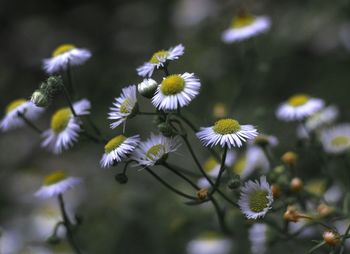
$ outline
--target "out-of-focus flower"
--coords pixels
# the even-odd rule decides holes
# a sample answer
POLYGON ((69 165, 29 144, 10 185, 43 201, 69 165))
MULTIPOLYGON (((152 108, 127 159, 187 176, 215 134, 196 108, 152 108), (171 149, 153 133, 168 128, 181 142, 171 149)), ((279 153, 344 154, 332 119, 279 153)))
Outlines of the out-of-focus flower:
POLYGON ((143 96, 150 99, 151 98, 153 97, 157 89, 158 85, 158 83, 154 80, 150 78, 149 79, 145 79, 139 84, 138 85, 138 92, 143 96))
POLYGON ((65 172, 61 171, 56 171, 51 174, 45 177, 43 184, 39 190, 33 194, 37 197, 42 198, 50 198, 62 194, 68 190, 74 187, 82 182, 82 179, 78 177, 71 177, 67 176, 65 172))
POLYGON ((241 189, 241 193, 240 198, 238 203, 241 210, 245 216, 249 219, 257 219, 261 217, 264 217, 270 208, 273 201, 273 197, 271 188, 269 184, 266 180, 266 176, 261 176, 259 182, 258 180, 254 181, 248 180, 241 189))
POLYGON ((333 123, 337 118, 339 113, 338 108, 335 106, 329 106, 316 112, 306 119, 305 124, 305 126, 308 131, 312 131, 321 127, 323 127, 333 123))
POLYGON ((290 186, 291 191, 294 192, 298 192, 302 190, 304 185, 303 181, 299 178, 298 177, 294 177, 291 181, 290 186))
POLYGON ((253 144, 262 147, 270 146, 271 147, 275 147, 277 146, 279 142, 276 136, 270 135, 260 134, 253 140, 253 144))
POLYGON ((297 162, 298 158, 298 156, 295 152, 289 151, 285 153, 284 153, 281 158, 281 161, 287 165, 290 166, 295 166, 297 162))
POLYGON ((115 162, 119 162, 123 159, 127 157, 138 145, 140 141, 140 139, 139 135, 136 135, 131 137, 127 137, 123 135, 119 135, 109 140, 105 147, 104 146, 105 151, 100 162, 101 167, 108 167, 112 166, 115 162))
POLYGON ((267 233, 268 227, 263 223, 255 223, 249 230, 249 239, 251 243, 251 253, 254 254, 262 254, 266 253, 267 245, 267 233))
POLYGON ((132 159, 136 160, 140 165, 145 166, 152 166, 160 163, 167 159, 168 154, 177 150, 179 146, 178 140, 175 138, 168 138, 161 135, 154 135, 152 132, 149 139, 145 141, 140 143, 139 147, 133 152, 132 159))
POLYGON ((241 179, 245 179, 251 175, 256 170, 260 170, 259 174, 260 173, 265 174, 269 171, 270 167, 268 159, 267 159, 265 154, 261 148, 257 146, 253 145, 249 145, 247 148, 246 152, 239 157, 234 164, 232 169, 236 174, 240 175, 241 179))
POLYGON ((222 37, 223 42, 227 43, 231 43, 245 40, 258 35, 269 30, 271 23, 270 19, 266 16, 254 16, 248 13, 244 12, 234 17, 232 21, 231 27, 223 32, 222 37))
POLYGON ((84 63, 91 57, 91 53, 90 51, 86 49, 78 48, 72 44, 63 44, 58 47, 53 51, 52 56, 51 58, 44 59, 43 62, 43 68, 47 73, 51 74, 57 72, 61 70, 65 70, 69 65, 80 65, 84 63))
POLYGON ((29 120, 36 120, 41 114, 44 110, 44 109, 38 107, 32 103, 32 102, 25 99, 20 98, 13 101, 8 104, 5 111, 5 115, 1 121, 0 124, 0 128, 2 131, 6 131, 20 127, 24 125, 25 125, 25 123, 22 118, 20 118, 18 114, 22 114, 29 120))
POLYGON ((206 232, 196 239, 195 239, 191 241, 187 244, 187 254, 229 254, 232 249, 232 242, 228 239, 221 236, 214 232, 206 232))
POLYGON ((326 153, 333 154, 341 154, 347 152, 350 148, 350 124, 345 123, 347 124, 340 124, 331 128, 323 130, 321 134, 321 142, 323 146, 323 148, 326 153))
POLYGON ((230 150, 232 146, 233 147, 240 147, 244 144, 242 143, 253 139, 258 135, 258 133, 254 126, 250 125, 240 125, 238 121, 230 118, 225 118, 227 119, 222 119, 217 121, 214 126, 202 128, 200 130, 196 135, 202 142, 206 146, 212 146, 220 144, 221 147, 227 146, 230 150))
POLYGON ((223 103, 216 103, 213 108, 213 116, 218 119, 224 118, 227 117, 227 108, 225 104, 223 103))
MULTIPOLYGON (((79 134, 81 130, 80 122, 79 118, 74 116, 69 107, 58 109, 54 114, 51 119, 51 128, 45 131, 42 135, 43 139, 42 143, 42 147, 47 147, 51 151, 56 154, 58 154, 65 150, 69 149, 78 138, 79 134)), ((72 104, 74 109, 74 110, 78 116, 87 115, 90 113, 89 110, 91 106, 90 102, 86 99, 83 99, 72 104)))
POLYGON ((199 93, 200 88, 201 84, 198 78, 197 79, 193 73, 187 73, 187 72, 181 75, 179 74, 172 75, 165 77, 161 83, 158 87, 155 94, 152 99, 152 103, 156 108, 166 110, 175 110, 178 108, 187 106, 199 93))
POLYGON ((158 69, 165 66, 168 61, 176 60, 177 59, 182 55, 183 55, 185 50, 184 45, 180 44, 168 50, 161 50, 153 54, 153 55, 149 61, 144 63, 144 64, 137 68, 137 72, 139 76, 146 77, 151 77, 155 69, 158 69))
POLYGON ((343 196, 344 193, 339 183, 335 183, 326 190, 324 194, 324 199, 327 203, 334 204, 335 204, 340 201, 343 196))
POLYGON ((123 123, 129 118, 133 117, 135 114, 137 110, 137 97, 136 93, 137 89, 135 85, 133 85, 122 89, 122 92, 120 96, 121 97, 115 98, 115 102, 113 103, 113 107, 110 108, 110 112, 108 114, 108 119, 113 120, 115 121, 110 124, 110 127, 113 129, 123 123))
POLYGON ((319 110, 324 107, 324 101, 321 99, 311 97, 305 94, 296 94, 288 99, 285 103, 280 104, 276 112, 276 116, 280 119, 284 121, 290 121, 301 120, 313 114, 319 110))
POLYGON ((332 230, 328 230, 323 233, 323 238, 326 243, 331 246, 336 246, 340 244, 341 240, 341 238, 338 232, 332 230))

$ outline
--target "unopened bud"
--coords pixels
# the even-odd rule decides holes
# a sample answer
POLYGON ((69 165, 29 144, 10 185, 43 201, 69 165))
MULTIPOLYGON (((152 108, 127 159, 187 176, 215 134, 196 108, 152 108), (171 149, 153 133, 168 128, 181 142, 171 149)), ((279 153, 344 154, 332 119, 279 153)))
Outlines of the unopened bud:
POLYGON ((332 213, 333 209, 331 207, 324 203, 322 203, 317 207, 317 211, 321 217, 325 217, 332 213))
POLYGON ((128 178, 126 174, 122 173, 118 173, 115 177, 115 180, 121 184, 126 184, 128 182, 128 178))
POLYGON ((174 132, 171 126, 168 124, 164 122, 159 124, 158 123, 157 127, 159 131, 160 132, 166 137, 170 137, 174 135, 174 132))
POLYGON ((213 110, 213 114, 215 118, 220 118, 218 119, 225 118, 227 115, 227 111, 226 107, 224 103, 216 103, 214 106, 213 110))
POLYGON ((50 99, 48 97, 41 89, 38 89, 34 91, 31 97, 31 101, 38 107, 47 107, 50 103, 50 99))
POLYGON ((341 240, 340 241, 340 236, 338 232, 332 230, 328 230, 323 233, 323 238, 326 243, 331 246, 336 246, 340 244, 341 240))
POLYGON ((297 222, 302 218, 307 219, 311 219, 313 218, 309 216, 304 214, 299 213, 296 208, 292 206, 288 206, 287 210, 283 215, 283 219, 287 221, 296 222, 297 222))
POLYGON ((280 189, 279 185, 275 184, 272 184, 271 188, 274 199, 276 199, 280 197, 281 195, 281 187, 280 189))
POLYGON ((229 181, 228 186, 230 189, 236 189, 240 187, 241 186, 241 182, 240 177, 239 175, 236 175, 229 181))
POLYGON ((304 185, 302 180, 300 178, 296 177, 292 179, 290 185, 290 187, 291 191, 296 192, 297 192, 301 191, 304 185))
POLYGON ((205 200, 208 196, 208 188, 203 188, 199 190, 196 194, 199 200, 205 200))
POLYGON ((295 166, 297 162, 298 157, 296 153, 289 151, 290 152, 286 152, 281 158, 282 162, 289 166, 295 166))
POLYGON ((150 99, 151 98, 153 97, 156 90, 158 86, 157 82, 155 80, 151 79, 145 79, 139 84, 138 85, 138 92, 143 96, 150 99))

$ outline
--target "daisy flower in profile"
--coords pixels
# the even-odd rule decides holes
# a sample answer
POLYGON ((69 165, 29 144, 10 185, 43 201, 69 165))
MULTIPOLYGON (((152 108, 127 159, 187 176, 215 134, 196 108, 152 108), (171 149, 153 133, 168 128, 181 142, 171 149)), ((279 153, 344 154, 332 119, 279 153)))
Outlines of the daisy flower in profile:
POLYGON ((184 45, 180 44, 176 46, 167 50, 161 50, 153 54, 149 61, 144 63, 144 64, 137 68, 137 72, 139 76, 146 77, 151 77, 155 69, 159 69, 164 66, 165 66, 168 61, 176 60, 177 59, 182 55, 183 55, 185 50, 184 45))
POLYGON ((72 44, 62 44, 53 51, 52 54, 51 58, 44 59, 43 62, 43 69, 49 74, 55 73, 66 69, 70 65, 80 65, 87 61, 91 56, 91 52, 90 51, 86 49, 78 48, 74 45, 72 44))
POLYGON ((231 43, 246 40, 259 34, 268 31, 271 25, 270 19, 266 16, 254 16, 248 13, 244 12, 234 17, 232 21, 231 27, 226 30, 222 33, 222 41, 226 43, 231 43))
POLYGON ((167 159, 169 153, 174 152, 178 149, 179 145, 177 138, 168 138, 161 135, 156 135, 152 133, 151 134, 150 138, 145 141, 140 143, 139 147, 135 150, 131 158, 135 160, 141 165, 146 166, 151 166, 162 163, 163 161, 167 159))
POLYGON ((199 237, 195 239, 190 241, 187 245, 187 254, 227 254, 231 253, 232 247, 232 242, 228 239, 215 232, 204 232, 206 233, 202 233, 199 237))
POLYGON ((108 119, 113 120, 113 122, 109 126, 113 129, 123 123, 129 118, 133 117, 137 111, 137 88, 134 84, 125 88, 123 88, 120 97, 116 98, 115 97, 115 101, 110 109, 110 111, 108 114, 108 119))
POLYGON ((339 112, 338 108, 335 106, 329 106, 327 107, 322 109, 316 112, 307 118, 305 122, 305 126, 308 131, 312 131, 314 130, 331 124, 337 119, 339 112))
POLYGON ((262 223, 255 223, 249 230, 249 238, 251 245, 251 253, 254 254, 262 254, 266 253, 267 245, 267 235, 268 228, 266 224, 262 223))
POLYGON ((119 162, 123 159, 127 157, 138 145, 140 141, 140 139, 139 135, 135 135, 130 137, 127 137, 123 135, 119 135, 108 141, 104 148, 105 152, 106 153, 104 153, 100 162, 101 167, 105 167, 104 168, 112 166, 115 162, 119 162))
POLYGON ((281 120, 285 121, 289 121, 302 120, 318 111, 318 110, 322 109, 324 105, 324 101, 321 99, 311 97, 305 94, 296 94, 288 99, 285 103, 280 104, 276 112, 276 116, 281 120))
POLYGON ((331 128, 322 131, 320 139, 323 146, 323 148, 326 153, 333 154, 341 154, 346 152, 350 150, 350 124, 346 123, 347 124, 340 124, 331 128))
MULTIPOLYGON (((43 138, 42 147, 47 147, 51 151, 56 154, 60 153, 64 150, 66 150, 73 145, 73 143, 77 141, 79 134, 78 134, 81 130, 80 121, 78 117, 74 117, 69 107, 65 107, 58 110, 54 113, 51 119, 51 128, 45 131, 42 135, 43 138)), ((75 111, 78 116, 87 115, 90 113, 89 110, 91 106, 90 102, 86 99, 83 99, 74 103, 73 107, 75 111)))
POLYGON ((158 83, 154 80, 150 78, 149 79, 145 79, 140 83, 138 85, 138 92, 143 96, 149 99, 153 97, 155 93, 158 86, 158 83))
POLYGON ((227 146, 230 150, 232 146, 233 147, 240 147, 244 144, 242 143, 253 139, 258 135, 258 133, 254 126, 250 125, 241 125, 237 120, 229 118, 225 118, 227 119, 222 119, 217 121, 213 126, 199 129, 201 130, 195 134, 202 142, 206 146, 212 146, 220 144, 221 147, 227 146))
POLYGON ((67 176, 65 172, 61 171, 56 171, 51 174, 45 177, 43 183, 43 184, 39 190, 33 194, 37 197, 42 198, 50 198, 62 194, 68 190, 74 187, 82 182, 82 179, 78 177, 71 177, 67 176))
POLYGON ((198 95, 200 90, 201 84, 198 78, 197 79, 193 73, 187 73, 181 74, 176 74, 165 77, 161 83, 158 87, 155 94, 152 99, 152 103, 157 109, 170 110, 175 110, 178 108, 186 106, 198 95))
POLYGON ((36 120, 41 114, 44 110, 44 109, 36 106, 32 102, 22 98, 13 101, 8 104, 5 110, 5 115, 1 121, 0 124, 0 129, 3 131, 7 131, 25 125, 25 123, 22 118, 19 117, 18 114, 21 113, 29 120, 36 120))
POLYGON ((273 201, 273 197, 271 188, 269 184, 266 180, 266 176, 261 176, 259 181, 253 181, 249 180, 241 189, 241 193, 240 198, 238 203, 241 210, 245 216, 249 219, 257 219, 265 216, 265 215, 271 207, 273 201))

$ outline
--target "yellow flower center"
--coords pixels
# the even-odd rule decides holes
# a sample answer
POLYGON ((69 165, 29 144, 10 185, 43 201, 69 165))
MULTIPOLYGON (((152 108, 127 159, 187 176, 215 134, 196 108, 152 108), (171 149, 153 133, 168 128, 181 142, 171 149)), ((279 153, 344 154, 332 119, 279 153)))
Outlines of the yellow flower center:
POLYGON ((268 192, 265 190, 256 190, 249 194, 250 195, 249 200, 249 208, 254 212, 258 212, 256 213, 263 211, 268 205, 268 197, 267 199, 268 192))
POLYGON ((240 157, 234 165, 233 170, 236 174, 241 175, 244 171, 246 167, 247 163, 246 156, 242 156, 244 157, 240 157))
POLYGON ((326 188, 326 182, 324 180, 320 180, 316 179, 317 180, 310 181, 305 187, 307 191, 313 194, 317 195, 321 195, 325 192, 326 188))
POLYGON ((217 232, 209 231, 202 233, 199 238, 201 240, 215 240, 219 238, 220 236, 217 232))
POLYGON ((335 137, 335 138, 331 140, 331 144, 335 146, 344 146, 348 145, 350 140, 349 140, 350 138, 347 136, 339 136, 335 137))
POLYGON ((310 97, 308 95, 302 94, 298 94, 293 96, 288 99, 288 104, 293 107, 297 107, 303 105, 309 101, 310 97))
POLYGON ((161 92, 165 95, 173 95, 183 91, 183 90, 185 86, 185 80, 179 75, 170 75, 163 80, 160 87, 161 92))
POLYGON ((129 100, 127 97, 122 104, 121 102, 120 109, 120 113, 122 113, 126 114, 130 113, 129 109, 128 109, 130 106, 129 100))
POLYGON ((212 171, 218 164, 217 160, 215 158, 211 157, 205 162, 205 163, 203 167, 205 171, 206 172, 208 173, 212 171))
POLYGON ((53 57, 55 57, 67 52, 71 50, 77 48, 72 44, 63 44, 59 46, 53 51, 52 56, 53 57))
POLYGON ((26 102, 28 100, 21 98, 19 99, 17 99, 9 103, 6 108, 5 112, 8 113, 15 109, 19 106, 26 102))
POLYGON ((255 17, 253 15, 245 14, 244 15, 240 15, 236 17, 232 20, 232 25, 231 23, 232 28, 240 28, 248 26, 254 23, 255 21, 255 17))
POLYGON ((158 64, 160 62, 159 59, 166 58, 169 54, 169 52, 165 50, 161 50, 157 52, 153 54, 153 55, 149 61, 149 63, 156 64, 158 64))
POLYGON ((213 127, 214 132, 215 132, 222 135, 228 134, 232 134, 238 132, 240 129, 241 128, 239 122, 233 119, 226 118, 228 119, 222 119, 217 121, 213 127))
POLYGON ((152 160, 154 160, 162 151, 163 149, 164 151, 164 146, 162 144, 158 144, 153 146, 146 152, 146 157, 147 157, 152 160))
POLYGON ((126 139, 126 137, 122 135, 119 135, 113 138, 105 145, 104 150, 105 148, 105 153, 109 153, 121 145, 126 139))
POLYGON ((55 112, 51 119, 51 128, 53 131, 53 132, 57 134, 63 131, 67 126, 70 119, 72 115, 71 110, 68 108, 63 108, 55 112))
POLYGON ((62 171, 57 171, 53 172, 53 173, 49 175, 44 178, 44 185, 46 185, 46 186, 54 184, 63 180, 67 178, 67 175, 62 171))

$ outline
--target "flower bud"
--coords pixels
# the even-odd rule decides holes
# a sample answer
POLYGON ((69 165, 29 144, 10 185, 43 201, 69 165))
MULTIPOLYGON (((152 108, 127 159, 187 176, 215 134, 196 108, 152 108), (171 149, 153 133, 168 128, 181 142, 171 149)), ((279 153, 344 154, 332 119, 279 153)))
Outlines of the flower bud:
POLYGON ((63 81, 61 76, 50 76, 46 81, 47 86, 46 87, 46 88, 50 94, 55 94, 61 90, 63 86, 63 81))
POLYGON ((229 181, 228 186, 230 189, 236 189, 240 187, 241 186, 241 182, 240 177, 239 175, 236 175, 229 181))
POLYGON ((208 196, 208 188, 203 188, 199 190, 196 194, 199 200, 205 200, 208 196))
POLYGON ((330 230, 328 230, 323 233, 323 238, 326 243, 331 246, 335 246, 339 245, 341 241, 340 240, 340 236, 338 232, 330 230))
POLYGON ((60 243, 60 238, 54 235, 53 235, 49 237, 48 237, 46 241, 48 244, 55 245, 60 243))
POLYGON ((227 116, 227 112, 226 105, 223 103, 216 103, 214 106, 213 111, 213 115, 214 117, 219 119, 224 118, 227 116))
POLYGON ((303 181, 300 178, 296 177, 292 179, 290 185, 290 187, 291 191, 296 193, 297 192, 301 191, 303 187, 304 183, 303 185, 303 181))
POLYGON ((122 173, 118 173, 115 177, 115 180, 121 184, 126 184, 128 182, 128 178, 126 174, 122 173))
POLYGON ((282 162, 289 166, 295 166, 297 162, 298 157, 296 153, 289 151, 290 152, 286 152, 281 158, 282 162))
POLYGON ((153 97, 156 90, 158 86, 158 84, 155 80, 151 79, 145 79, 139 84, 138 85, 138 92, 143 96, 150 99, 151 98, 153 97))
POLYGON ((324 203, 322 203, 317 207, 317 211, 321 217, 325 217, 331 214, 333 210, 331 207, 324 203))
POLYGON ((274 199, 276 199, 280 197, 281 195, 281 187, 280 189, 279 185, 275 184, 272 184, 271 188, 274 199))
POLYGON ((164 122, 159 124, 158 123, 157 127, 159 131, 160 132, 166 137, 170 137, 174 135, 174 132, 171 126, 168 124, 164 122))
POLYGON ((299 213, 295 207, 293 206, 288 206, 287 210, 283 215, 283 219, 287 221, 296 222, 297 222, 302 218, 307 219, 311 219, 313 218, 309 216, 304 214, 299 213))
POLYGON ((51 100, 48 97, 41 89, 38 89, 34 91, 31 97, 31 101, 38 107, 47 107, 50 103, 51 100))

